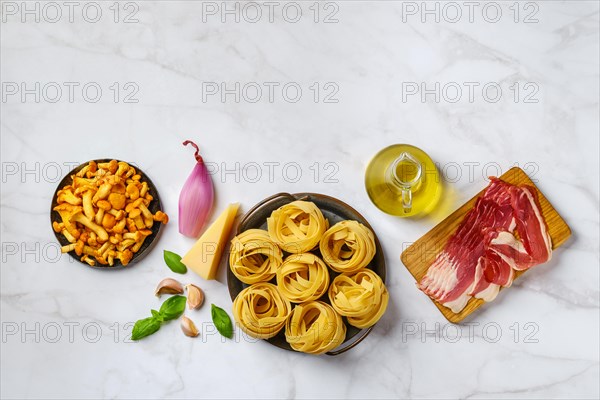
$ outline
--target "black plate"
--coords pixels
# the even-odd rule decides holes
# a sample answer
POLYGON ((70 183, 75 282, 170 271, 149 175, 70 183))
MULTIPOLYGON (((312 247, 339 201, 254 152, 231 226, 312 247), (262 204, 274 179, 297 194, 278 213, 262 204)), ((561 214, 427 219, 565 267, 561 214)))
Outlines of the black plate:
MULTIPOLYGON (((335 198, 321 194, 311 193, 299 193, 295 194, 279 193, 263 200, 256 205, 245 214, 238 227, 237 234, 253 228, 267 230, 266 221, 273 211, 282 206, 296 200, 304 200, 314 202, 329 221, 330 227, 341 220, 355 220, 368 227, 373 232, 376 246, 376 253, 373 259, 367 267, 377 273, 385 284, 386 276, 386 268, 384 255, 379 241, 373 229, 363 216, 347 204, 335 198)), ((342 318, 347 328, 345 340, 341 345, 326 354, 331 355, 336 355, 346 352, 362 341, 371 331, 375 325, 365 329, 360 329, 348 324, 346 318, 342 318)), ((250 286, 240 281, 232 272, 228 261, 229 268, 227 274, 229 291, 232 301, 245 288, 250 286)), ((286 350, 294 351, 285 339, 284 329, 278 335, 266 340, 271 344, 286 350)), ((339 274, 329 269, 331 281, 339 274)), ((326 292, 319 300, 330 303, 326 292)), ((320 256, 318 249, 310 251, 320 256)), ((276 284, 275 277, 271 282, 276 284)), ((288 254, 284 252, 284 258, 288 254)))
MULTIPOLYGON (((108 270, 119 269, 132 266, 146 255, 152 248, 162 229, 163 224, 158 222, 152 226, 152 234, 147 237, 139 251, 134 254, 130 262, 124 267, 119 260, 115 258, 113 267, 106 265, 102 265, 97 262, 95 266, 91 266, 87 263, 83 261, 72 251, 68 253, 72 258, 85 265, 92 268, 108 270)), ((62 220, 58 212, 53 210, 57 203, 57 193, 63 187, 72 183, 72 175, 76 174, 90 162, 88 161, 75 168, 62 179, 53 195, 50 211, 51 228, 62 247, 71 243, 60 233, 56 233, 52 227, 52 223, 55 221, 60 223, 62 220)), ((147 175, 133 163, 127 163, 133 166, 141 177, 141 182, 148 182, 148 192, 152 195, 153 199, 148 208, 154 215, 158 210, 163 211, 162 206, 158 192, 155 186, 147 175)), ((113 159, 98 159, 93 161, 97 163, 102 163, 111 161, 113 159)))

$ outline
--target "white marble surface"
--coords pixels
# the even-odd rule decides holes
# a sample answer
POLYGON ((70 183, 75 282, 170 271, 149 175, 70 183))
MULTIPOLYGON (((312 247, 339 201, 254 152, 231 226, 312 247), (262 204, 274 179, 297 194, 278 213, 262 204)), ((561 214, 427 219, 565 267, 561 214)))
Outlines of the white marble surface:
MULTIPOLYGON (((255 9, 246 8, 238 24, 233 16, 208 13, 223 4, 190 1, 120 3, 119 23, 114 22, 114 2, 99 2, 103 17, 96 24, 83 19, 84 2, 78 3, 69 22, 69 8, 58 1, 63 18, 52 24, 57 11, 40 4, 40 23, 23 13, 21 2, 2 2, 1 46, 3 91, 1 122, 2 196, 1 385, 2 398, 599 398, 599 4, 595 1, 499 2, 486 7, 486 19, 495 19, 495 4, 501 4, 502 16, 495 24, 483 18, 484 3, 476 3, 472 23, 467 4, 456 2, 464 15, 452 24, 456 10, 446 9, 438 24, 434 14, 421 21, 421 3, 348 1, 319 5, 319 23, 314 22, 314 2, 298 2, 303 12, 299 23, 290 23, 282 16, 284 2, 274 6, 273 23, 262 4, 263 18, 254 23, 255 9), (286 352, 262 342, 223 341, 211 325, 209 306, 189 314, 202 328, 202 337, 190 339, 182 335, 176 322, 138 343, 126 343, 131 324, 160 302, 152 294, 158 280, 172 275, 162 261, 162 248, 184 253, 193 242, 177 234, 177 195, 194 162, 190 149, 183 149, 181 140, 194 139, 200 144, 204 158, 220 169, 214 175, 218 213, 229 202, 240 201, 244 210, 274 192, 315 191, 339 197, 359 210, 372 224, 382 242, 389 272, 390 307, 373 333, 353 351, 338 357, 316 357, 286 352), (531 271, 460 327, 449 326, 432 302, 415 288, 413 279, 398 259, 404 244, 413 242, 444 216, 486 185, 484 167, 526 165, 544 192, 574 230, 571 238, 549 263, 531 271), (65 175, 74 163, 107 156, 137 162, 155 181, 171 219, 157 247, 141 264, 123 271, 95 271, 58 256, 47 213, 58 175, 65 175), (400 220, 381 213, 370 203, 363 187, 364 170, 371 156, 388 144, 407 142, 422 147, 441 165, 451 181, 445 206, 432 220, 400 220), (263 85, 263 99, 251 104, 252 88, 237 102, 207 94, 210 82, 263 85), (432 94, 423 101, 405 90, 424 82, 431 88, 456 81, 464 89, 462 100, 452 104, 455 91, 436 103, 432 94), (502 86, 502 98, 496 104, 482 98, 481 86, 492 81, 502 86), (282 97, 281 88, 291 81, 302 87, 303 95, 295 104, 282 97), (93 81, 102 88, 102 96, 95 104, 93 87, 85 100, 80 88, 93 81), (31 95, 12 94, 21 83, 33 90, 40 83, 39 102, 31 95), (138 103, 124 103, 123 96, 136 86, 138 103), (264 82, 277 82, 272 103, 264 82), (473 102, 463 82, 476 82, 473 102), (310 88, 316 81, 321 89, 316 104, 310 88), (338 87, 335 104, 322 101, 338 87), (322 23, 322 18, 334 12, 337 23, 322 23), (57 96, 52 81, 63 88, 62 98, 51 102, 57 96), (64 82, 75 82, 72 102, 64 82), (122 23, 128 13, 139 22, 122 23), (122 97, 115 103, 114 81, 122 97), (519 97, 508 88, 517 81, 519 97), (256 162, 262 172, 256 183, 256 162)), ((190 272, 182 279, 205 288, 208 300, 230 310, 231 304, 222 268, 219 281, 205 282, 190 272)), ((95 19, 94 5, 86 5, 85 18, 95 19)), ((292 5, 285 16, 289 21, 296 16, 292 5)))

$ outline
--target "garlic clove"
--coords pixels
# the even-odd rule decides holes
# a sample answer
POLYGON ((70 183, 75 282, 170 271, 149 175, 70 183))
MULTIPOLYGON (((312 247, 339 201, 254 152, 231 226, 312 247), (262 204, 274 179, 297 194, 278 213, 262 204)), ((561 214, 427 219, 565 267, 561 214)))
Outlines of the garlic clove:
POLYGON ((171 278, 164 278, 158 285, 155 291, 155 296, 159 297, 163 294, 183 294, 184 290, 182 284, 176 280, 171 278))
POLYGON ((196 337, 200 334, 194 323, 192 320, 185 316, 183 316, 181 320, 181 328, 184 334, 189 337, 196 337))
POLYGON ((202 290, 194 284, 189 284, 185 286, 188 293, 187 302, 189 309, 199 309, 202 305, 204 301, 204 294, 202 290))

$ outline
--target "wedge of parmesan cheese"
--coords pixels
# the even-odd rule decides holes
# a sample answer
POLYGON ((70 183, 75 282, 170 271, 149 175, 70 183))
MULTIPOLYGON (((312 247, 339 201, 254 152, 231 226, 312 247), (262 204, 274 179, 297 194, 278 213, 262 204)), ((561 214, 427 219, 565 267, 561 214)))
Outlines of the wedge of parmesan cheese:
POLYGON ((230 233, 239 207, 239 203, 235 203, 229 205, 210 226, 181 260, 187 267, 191 269, 201 277, 206 280, 212 280, 216 278, 219 266, 224 250, 227 246, 230 233))

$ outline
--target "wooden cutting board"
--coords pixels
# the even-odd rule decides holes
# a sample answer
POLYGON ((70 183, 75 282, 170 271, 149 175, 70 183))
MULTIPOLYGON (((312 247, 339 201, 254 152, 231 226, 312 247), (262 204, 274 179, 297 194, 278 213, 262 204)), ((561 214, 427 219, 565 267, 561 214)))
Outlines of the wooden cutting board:
MULTIPOLYGON (((410 246, 401 254, 401 260, 417 282, 421 280, 436 257, 442 250, 450 236, 454 233, 464 216, 474 205, 477 198, 483 194, 483 190, 458 209, 410 246)), ((552 240, 553 250, 562 245, 571 235, 570 228, 546 198, 521 168, 513 167, 500 177, 503 181, 517 185, 527 184, 535 188, 542 211, 543 216, 548 226, 548 230, 552 240)), ((459 323, 486 302, 480 299, 471 298, 463 310, 459 313, 455 313, 433 300, 447 320, 453 323, 459 323)), ((516 279, 526 271, 515 271, 515 279, 516 279)))

